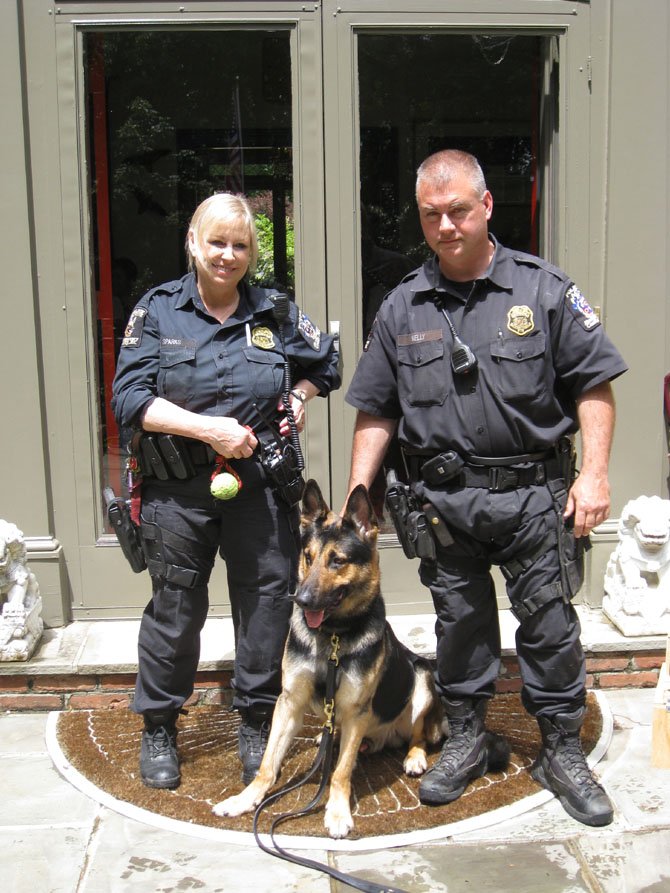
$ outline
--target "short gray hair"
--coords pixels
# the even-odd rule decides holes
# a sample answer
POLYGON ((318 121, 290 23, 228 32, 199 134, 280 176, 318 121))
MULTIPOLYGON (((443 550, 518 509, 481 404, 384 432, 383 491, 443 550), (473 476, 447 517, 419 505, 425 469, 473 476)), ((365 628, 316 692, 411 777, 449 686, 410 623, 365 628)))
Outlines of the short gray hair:
POLYGON ((479 162, 472 154, 457 149, 446 149, 433 154, 424 160, 417 170, 416 191, 417 200, 420 188, 427 183, 439 187, 444 187, 459 173, 465 174, 469 179, 473 188, 482 199, 488 188, 479 162))

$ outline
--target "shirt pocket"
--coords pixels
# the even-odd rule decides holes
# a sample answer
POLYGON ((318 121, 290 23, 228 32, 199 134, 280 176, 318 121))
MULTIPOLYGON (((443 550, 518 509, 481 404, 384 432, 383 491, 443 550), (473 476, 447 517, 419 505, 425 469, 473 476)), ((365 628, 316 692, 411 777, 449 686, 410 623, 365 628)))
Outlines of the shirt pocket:
POLYGON ((159 360, 159 370, 157 386, 158 390, 158 395, 177 405, 184 407, 193 396, 194 388, 196 346, 194 342, 189 344, 182 343, 178 346, 166 348, 161 348, 159 360))
POLYGON ((284 364, 282 356, 272 351, 255 350, 247 347, 244 351, 247 363, 250 390, 252 395, 259 399, 267 399, 278 397, 281 393, 283 381, 284 364))
POLYGON ((440 332, 440 337, 430 340, 423 340, 406 344, 397 344, 399 391, 400 399, 413 406, 442 405, 448 395, 448 378, 444 364, 444 342, 440 332))
POLYGON ((531 401, 543 395, 546 391, 545 376, 545 354, 546 338, 543 332, 538 331, 529 336, 505 336, 502 340, 498 338, 489 344, 494 364, 495 387, 502 398, 509 402, 531 401))

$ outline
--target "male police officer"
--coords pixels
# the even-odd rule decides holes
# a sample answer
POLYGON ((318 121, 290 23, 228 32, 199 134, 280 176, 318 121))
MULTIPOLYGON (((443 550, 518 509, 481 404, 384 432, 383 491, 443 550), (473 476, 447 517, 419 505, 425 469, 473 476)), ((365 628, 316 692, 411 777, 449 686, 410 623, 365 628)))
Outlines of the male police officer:
POLYGON ((450 733, 437 762, 420 783, 420 798, 430 804, 451 802, 488 769, 484 714, 500 668, 500 636, 491 564, 500 564, 518 626, 516 641, 526 709, 538 720, 544 744, 531 774, 556 794, 570 816, 592 826, 612 822, 612 803, 590 773, 578 738, 585 710, 585 664, 578 618, 571 602, 581 583, 585 537, 609 516, 610 500, 607 472, 615 413, 610 381, 627 369, 576 285, 563 272, 540 259, 501 246, 487 229, 494 203, 475 157, 450 149, 427 158, 417 172, 417 202, 424 235, 436 257, 405 277, 382 305, 347 394, 347 401, 358 409, 349 486, 370 485, 396 429, 408 463, 412 488, 420 502, 436 508, 452 536, 436 543, 436 559, 422 558, 419 577, 430 589, 436 610, 437 686, 446 711, 450 733), (581 428, 581 472, 573 481, 571 436, 581 428))

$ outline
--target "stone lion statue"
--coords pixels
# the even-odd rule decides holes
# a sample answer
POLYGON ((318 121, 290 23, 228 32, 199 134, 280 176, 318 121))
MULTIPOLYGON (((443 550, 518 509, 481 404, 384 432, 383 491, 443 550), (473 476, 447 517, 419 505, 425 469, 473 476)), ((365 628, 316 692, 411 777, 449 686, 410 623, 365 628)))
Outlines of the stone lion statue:
POLYGON ((628 502, 623 509, 618 528, 619 543, 610 557, 605 571, 603 611, 626 635, 648 635, 670 633, 670 501, 656 496, 641 496, 628 502))
POLYGON ((0 603, 2 607, 0 618, 0 660, 25 660, 30 656, 43 631, 43 622, 41 616, 41 599, 36 578, 27 565, 27 552, 22 531, 14 524, 0 519, 0 603))

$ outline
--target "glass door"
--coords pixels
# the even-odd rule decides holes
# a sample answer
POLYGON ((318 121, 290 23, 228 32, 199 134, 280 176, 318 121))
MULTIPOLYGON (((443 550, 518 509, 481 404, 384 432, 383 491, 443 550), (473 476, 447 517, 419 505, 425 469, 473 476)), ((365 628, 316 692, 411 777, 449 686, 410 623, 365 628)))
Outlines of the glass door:
MULTIPOLYGON (((330 223, 334 200, 341 223, 337 264, 329 263, 329 296, 332 309, 341 293, 341 315, 349 318, 342 337, 347 362, 345 389, 380 304, 391 289, 428 257, 416 210, 415 171, 424 158, 442 148, 460 148, 478 156, 495 202, 491 230, 506 246, 556 258, 558 229, 553 214, 559 145, 561 15, 549 27, 534 25, 512 13, 487 24, 485 15, 438 13, 438 3, 430 18, 426 9, 415 15, 389 10, 381 25, 379 14, 338 5, 337 30, 325 49, 325 64, 336 66, 342 80, 338 83, 338 108, 326 98, 326 140, 327 212, 330 223), (352 108, 342 107, 346 79, 351 77, 352 108), (335 143, 341 153, 337 162, 327 154, 335 143), (349 287, 338 271, 352 269, 349 287), (348 154, 344 144, 348 135, 354 148, 348 154)), ((385 596, 397 612, 423 611, 431 599, 417 581, 418 562, 405 559, 383 506, 384 474, 380 473, 372 488, 373 503, 381 520, 382 566, 385 596)), ((345 491, 354 412, 343 403, 332 407, 339 414, 336 430, 345 432, 343 449, 334 449, 334 488, 345 491)), ((404 475, 402 455, 395 441, 388 451, 385 465, 404 475)))

